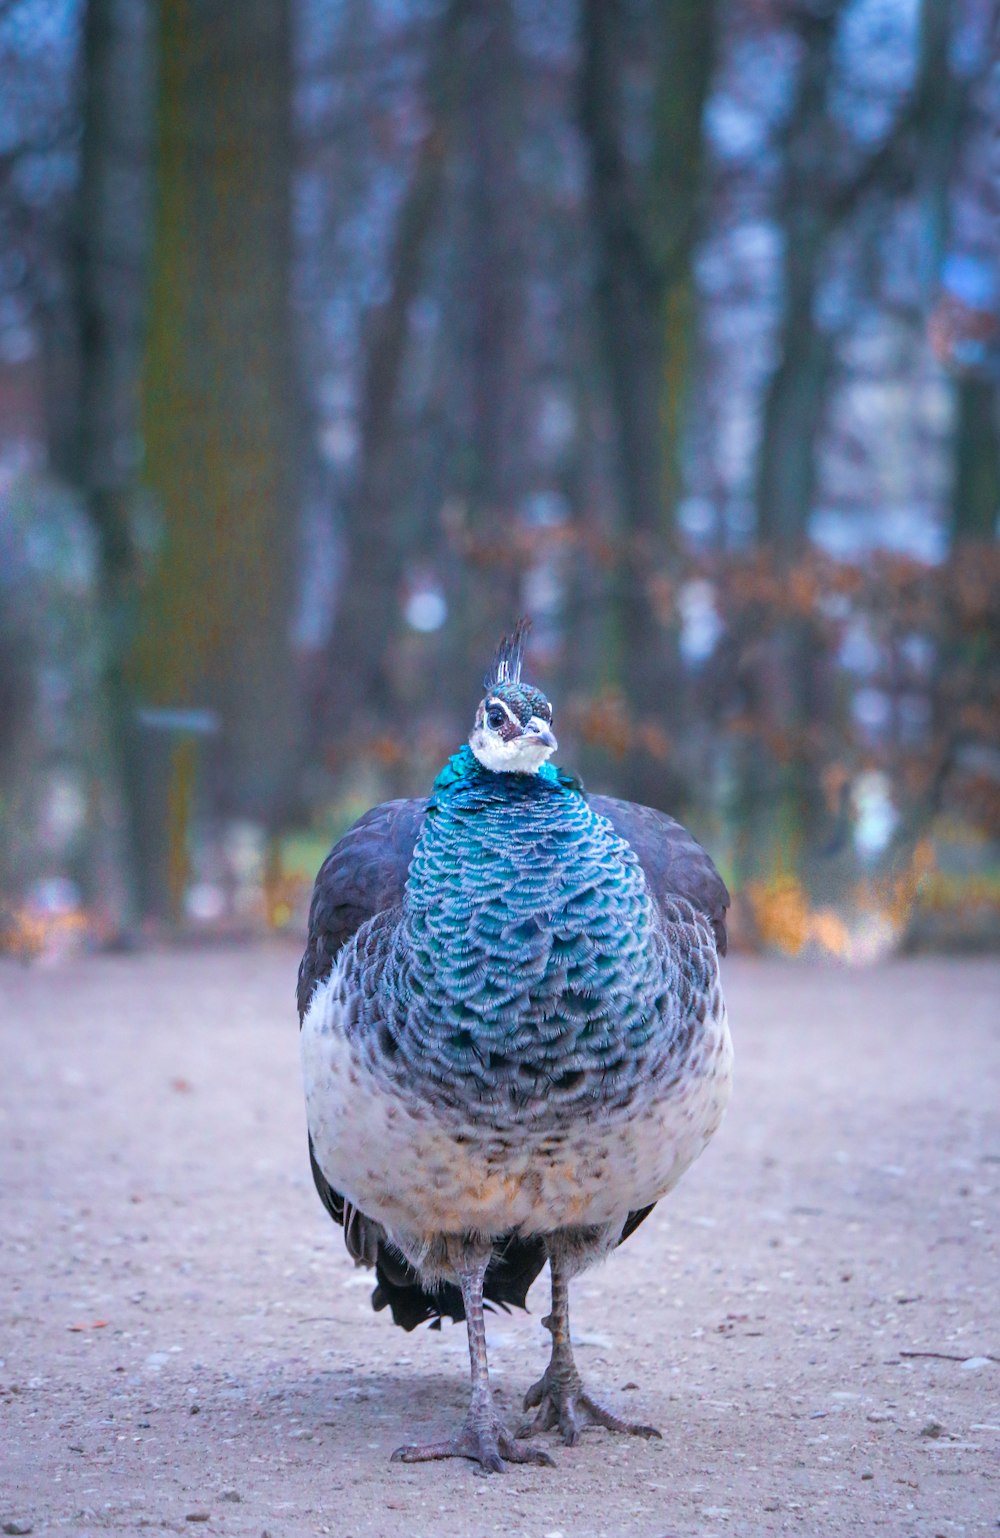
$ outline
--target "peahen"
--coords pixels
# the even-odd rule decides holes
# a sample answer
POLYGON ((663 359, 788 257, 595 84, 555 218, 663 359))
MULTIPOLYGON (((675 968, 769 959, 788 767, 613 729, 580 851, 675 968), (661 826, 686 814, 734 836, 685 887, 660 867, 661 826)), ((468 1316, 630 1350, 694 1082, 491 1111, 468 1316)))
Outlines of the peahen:
POLYGON ((648 1436, 654 1428, 624 1422, 585 1392, 571 1351, 567 1283, 627 1238, 703 1149, 720 1123, 730 1092, 732 1051, 718 975, 729 895, 709 856, 675 820, 650 808, 584 792, 577 780, 547 762, 556 747, 549 700, 521 678, 523 630, 499 646, 468 743, 441 769, 428 799, 390 801, 367 812, 333 848, 317 877, 297 987, 310 1157, 316 1188, 355 1260, 375 1268, 374 1303, 405 1329, 446 1316, 467 1321, 472 1373, 470 1411, 454 1439, 396 1450, 406 1463, 458 1455, 497 1471, 507 1462, 552 1462, 524 1436, 556 1427, 570 1444, 587 1423, 648 1436), (547 1258, 551 1271, 551 1361, 524 1401, 536 1416, 512 1436, 496 1411, 488 1377, 483 1301, 520 1307, 547 1258))

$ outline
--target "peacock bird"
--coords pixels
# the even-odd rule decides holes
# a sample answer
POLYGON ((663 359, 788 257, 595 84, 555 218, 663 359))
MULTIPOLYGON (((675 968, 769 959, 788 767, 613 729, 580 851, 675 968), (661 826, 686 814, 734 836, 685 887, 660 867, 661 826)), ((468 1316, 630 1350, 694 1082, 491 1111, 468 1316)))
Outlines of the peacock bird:
POLYGON ((660 1433, 607 1411, 583 1386, 570 1343, 568 1282, 627 1238, 702 1151, 721 1121, 730 1092, 732 1051, 719 975, 729 893, 708 855, 685 829, 661 811, 584 791, 577 779, 548 762, 556 748, 551 702, 522 677, 523 626, 498 647, 467 744, 449 758, 426 799, 392 800, 366 813, 335 845, 317 876, 297 988, 311 1167, 318 1193, 356 1262, 375 1268, 373 1304, 405 1329, 446 1316, 467 1322, 472 1392, 465 1422, 452 1439, 398 1448, 393 1457, 408 1463, 462 1456, 493 1472, 510 1463, 552 1463, 550 1456, 527 1437, 554 1428, 572 1445, 587 1424, 649 1437, 660 1433), (524 1401, 536 1413, 512 1434, 494 1404, 488 1371, 483 1305, 526 1306, 527 1291, 548 1260, 551 1274, 551 1361, 524 1401))

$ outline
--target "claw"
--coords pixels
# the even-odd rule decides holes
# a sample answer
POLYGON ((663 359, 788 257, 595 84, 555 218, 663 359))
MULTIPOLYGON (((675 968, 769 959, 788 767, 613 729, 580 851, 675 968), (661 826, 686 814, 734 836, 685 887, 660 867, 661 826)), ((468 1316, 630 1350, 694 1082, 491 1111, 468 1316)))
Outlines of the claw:
POLYGON ((502 1472, 508 1463, 554 1466, 554 1461, 546 1451, 531 1444, 526 1445, 513 1437, 498 1420, 484 1426, 467 1422, 456 1437, 435 1443, 405 1445, 396 1449, 391 1456, 392 1462, 415 1463, 440 1460, 455 1457, 468 1459, 478 1464, 484 1473, 502 1472))
POLYGON ((626 1421, 605 1408, 584 1391, 580 1383, 561 1381, 548 1372, 526 1392, 523 1405, 525 1411, 538 1407, 536 1416, 523 1420, 517 1432, 519 1439, 555 1429, 559 1430, 566 1445, 571 1446, 578 1442, 584 1428, 590 1425, 598 1425, 614 1432, 650 1438, 661 1438, 660 1430, 650 1425, 626 1421))

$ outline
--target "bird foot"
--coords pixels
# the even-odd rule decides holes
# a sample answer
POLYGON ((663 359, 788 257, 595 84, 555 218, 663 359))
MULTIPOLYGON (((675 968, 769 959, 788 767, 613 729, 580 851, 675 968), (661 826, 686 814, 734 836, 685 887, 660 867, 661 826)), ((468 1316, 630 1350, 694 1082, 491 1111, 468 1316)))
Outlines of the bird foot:
POLYGON ((547 1369, 542 1378, 529 1389, 524 1400, 525 1411, 538 1407, 536 1415, 524 1421, 517 1432, 519 1438, 558 1428, 566 1445, 572 1446, 578 1442, 584 1428, 593 1425, 601 1426, 611 1431, 649 1438, 661 1438, 661 1432, 653 1426, 624 1420, 605 1408, 584 1391, 578 1374, 566 1378, 547 1369))
POLYGON ((475 1461, 484 1473, 502 1472, 508 1463, 554 1466, 554 1460, 542 1449, 514 1438, 498 1418, 483 1421, 468 1419, 457 1436, 441 1442, 400 1446, 393 1452, 391 1462, 416 1463, 457 1457, 475 1461))

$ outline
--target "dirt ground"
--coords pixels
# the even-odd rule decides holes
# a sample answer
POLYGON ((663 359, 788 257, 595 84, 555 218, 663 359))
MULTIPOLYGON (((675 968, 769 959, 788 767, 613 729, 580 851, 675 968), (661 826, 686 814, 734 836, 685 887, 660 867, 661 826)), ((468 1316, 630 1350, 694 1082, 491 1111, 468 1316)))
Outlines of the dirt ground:
MULTIPOLYGON (((251 1538, 330 1534, 343 1538, 593 1538, 792 1534, 910 1538, 995 1532, 1000 1522, 1000 964, 983 961, 910 961, 861 972, 736 959, 725 966, 738 1069, 734 1104, 714 1145, 671 1197, 606 1266, 574 1283, 573 1317, 581 1369, 610 1405, 663 1428, 661 1443, 588 1432, 575 1449, 547 1438, 558 1465, 480 1478, 466 1462, 408 1467, 388 1462, 397 1443, 446 1433, 463 1415, 468 1371, 463 1327, 406 1335, 369 1309, 369 1275, 355 1270, 313 1192, 307 1166, 292 996, 294 951, 274 948, 79 960, 48 968, 1 964, 3 1160, 0 1241, 0 1533, 202 1533, 251 1538)), ((491 1361, 501 1399, 512 1415, 546 1358, 544 1277, 531 1294, 532 1314, 490 1320, 491 1361)))

